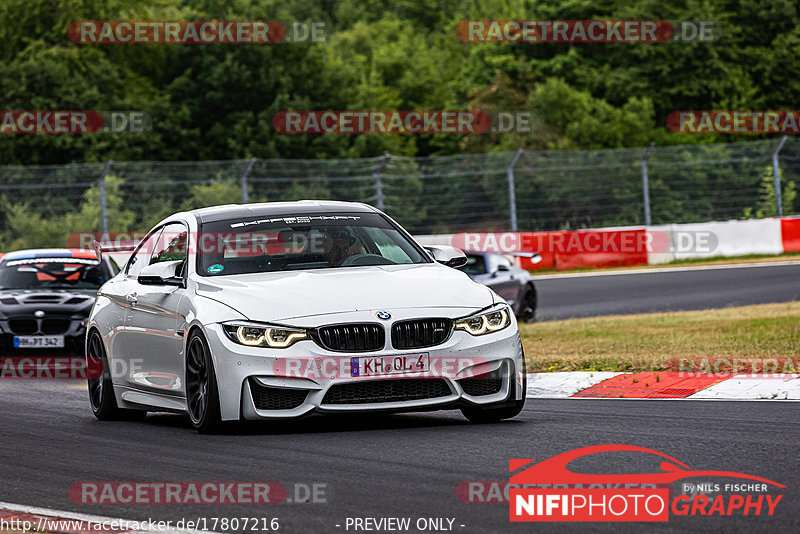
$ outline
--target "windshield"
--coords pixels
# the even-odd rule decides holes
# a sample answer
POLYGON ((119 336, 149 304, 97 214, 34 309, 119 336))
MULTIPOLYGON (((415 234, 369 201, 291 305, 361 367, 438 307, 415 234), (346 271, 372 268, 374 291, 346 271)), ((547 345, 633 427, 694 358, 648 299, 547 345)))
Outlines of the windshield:
POLYGON ((23 259, 8 261, 0 264, 0 289, 97 289, 111 276, 96 259, 68 257, 70 258, 45 258, 23 259))
POLYGON ((467 254, 467 262, 464 267, 461 268, 462 271, 469 275, 478 275, 487 273, 483 255, 473 255, 467 254))
POLYGON ((425 263, 430 261, 419 248, 382 216, 372 213, 359 214, 313 214, 294 217, 240 218, 203 224, 198 243, 198 272, 205 276, 347 267, 425 263))

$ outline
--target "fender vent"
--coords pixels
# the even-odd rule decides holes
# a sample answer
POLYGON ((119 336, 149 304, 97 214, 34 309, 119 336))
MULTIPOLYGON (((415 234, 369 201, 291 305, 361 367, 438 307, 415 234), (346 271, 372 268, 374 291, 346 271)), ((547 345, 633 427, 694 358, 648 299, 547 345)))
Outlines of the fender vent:
POLYGON ((501 391, 503 383, 503 378, 494 376, 486 376, 478 378, 468 378, 457 381, 466 394, 473 396, 482 396, 495 394, 501 391))
POLYGON ((296 389, 289 389, 269 387, 261 385, 256 380, 250 379, 250 388, 255 407, 259 410, 288 410, 296 408, 303 404, 308 394, 308 390, 296 389))

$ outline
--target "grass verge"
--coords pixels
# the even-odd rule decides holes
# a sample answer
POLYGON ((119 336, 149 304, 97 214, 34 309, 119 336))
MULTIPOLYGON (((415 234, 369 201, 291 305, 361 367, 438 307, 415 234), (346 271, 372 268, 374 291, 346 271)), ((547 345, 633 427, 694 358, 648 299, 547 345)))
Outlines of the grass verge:
POLYGON ((780 359, 800 357, 800 302, 791 302, 698 311, 573 319, 520 325, 529 372, 571 371, 575 370, 598 371, 640 371, 677 370, 676 360, 680 358, 773 358, 780 359))

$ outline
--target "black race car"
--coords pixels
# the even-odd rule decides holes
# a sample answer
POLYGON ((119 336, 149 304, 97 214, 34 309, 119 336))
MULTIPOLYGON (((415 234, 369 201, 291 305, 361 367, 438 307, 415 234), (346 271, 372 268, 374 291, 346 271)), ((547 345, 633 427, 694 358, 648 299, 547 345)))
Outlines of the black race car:
POLYGON ((541 257, 537 254, 524 254, 520 253, 509 255, 485 252, 466 252, 467 262, 461 269, 474 280, 489 287, 506 300, 511 305, 519 321, 528 322, 534 321, 537 304, 537 293, 531 276, 529 272, 517 266, 513 260, 513 256, 523 256, 530 257, 534 262, 541 261, 541 257))
POLYGON ((115 273, 116 266, 109 258, 99 262, 94 251, 74 249, 36 249, 11 252, 0 258, 0 356, 84 355, 85 330, 84 320, 88 317, 99 287, 115 273))

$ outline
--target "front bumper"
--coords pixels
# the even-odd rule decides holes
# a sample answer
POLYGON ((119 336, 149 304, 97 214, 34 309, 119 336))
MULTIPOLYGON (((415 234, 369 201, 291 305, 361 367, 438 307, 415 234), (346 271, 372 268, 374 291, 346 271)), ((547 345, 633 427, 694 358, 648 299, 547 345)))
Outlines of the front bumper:
POLYGON ((35 357, 44 356, 85 356, 85 335, 84 317, 49 317, 61 322, 63 326, 56 329, 50 329, 42 328, 42 320, 33 317, 23 316, 22 317, 0 318, 0 354, 7 356, 35 357), (56 335, 64 337, 64 347, 56 348, 15 348, 14 343, 14 337, 24 336, 56 335), (22 319, 38 326, 22 331, 14 331, 14 319, 22 319))
POLYGON ((328 351, 311 340, 304 340, 284 349, 248 347, 233 342, 225 334, 219 324, 206 325, 204 329, 210 347, 216 373, 223 420, 291 419, 317 412, 325 413, 422 411, 454 408, 462 406, 504 405, 524 398, 523 383, 524 366, 519 332, 513 318, 510 326, 498 332, 482 336, 474 336, 462 331, 454 332, 447 341, 434 347, 405 350, 389 348, 374 352, 348 353, 328 351), (393 374, 364 377, 351 377, 351 357, 379 357, 389 359, 393 357, 426 354, 430 362, 430 371, 423 373, 393 374))

